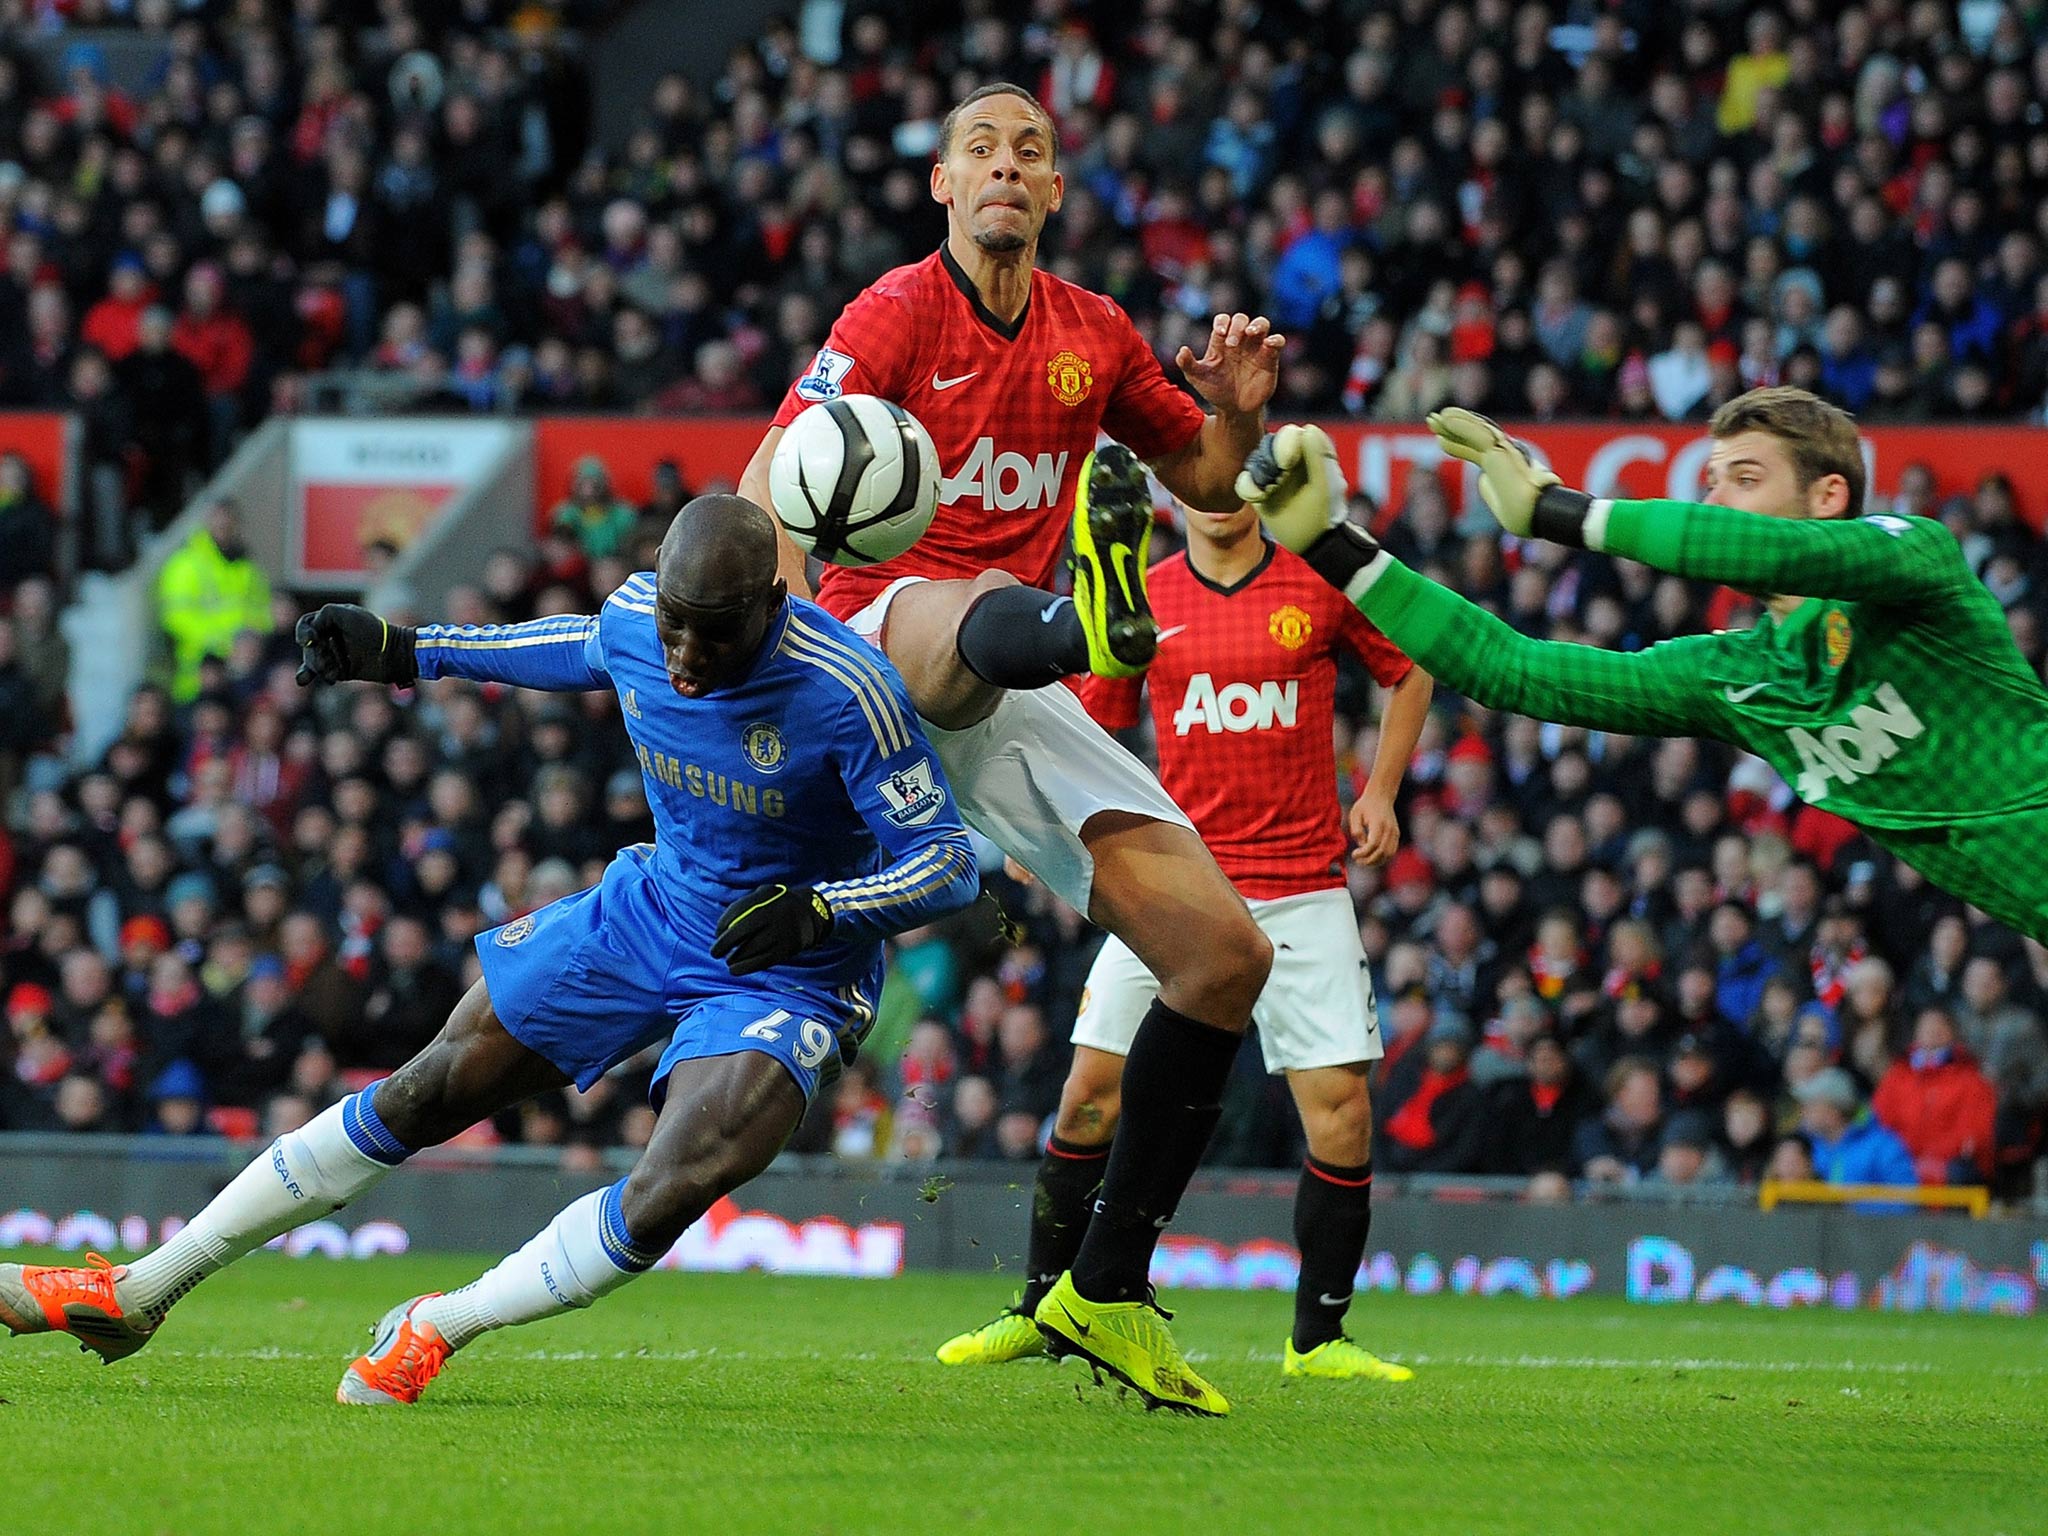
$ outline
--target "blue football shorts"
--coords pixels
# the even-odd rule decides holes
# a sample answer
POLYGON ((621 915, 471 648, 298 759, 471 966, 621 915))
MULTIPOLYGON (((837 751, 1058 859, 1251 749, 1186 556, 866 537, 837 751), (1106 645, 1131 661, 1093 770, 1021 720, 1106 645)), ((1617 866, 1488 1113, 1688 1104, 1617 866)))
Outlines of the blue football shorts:
POLYGON ((655 1076, 654 1097, 660 1103, 670 1071, 683 1062, 753 1050, 781 1061, 808 1100, 840 1070, 842 1044, 856 1044, 873 1016, 858 1000, 774 970, 738 979, 708 955, 716 915, 664 907, 656 893, 651 844, 621 850, 598 884, 477 936, 475 941, 492 1007, 510 1035, 587 1088, 617 1064, 669 1036, 655 1076))

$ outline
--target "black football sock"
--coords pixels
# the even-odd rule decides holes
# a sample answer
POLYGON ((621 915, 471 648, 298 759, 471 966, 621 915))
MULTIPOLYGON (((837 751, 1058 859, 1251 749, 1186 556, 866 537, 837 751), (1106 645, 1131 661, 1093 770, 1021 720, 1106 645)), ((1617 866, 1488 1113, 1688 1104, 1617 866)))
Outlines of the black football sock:
POLYGON ((1305 1160, 1294 1210, 1294 1234, 1301 1256, 1293 1330, 1294 1349, 1303 1353, 1339 1337, 1370 1231, 1371 1160, 1354 1168, 1327 1164, 1311 1156, 1305 1160))
POLYGON ((1155 999, 1136 1035, 1123 1071, 1121 1120, 1110 1147, 1101 1196, 1072 1268, 1074 1287, 1087 1299, 1104 1302, 1133 1301, 1146 1295, 1151 1257, 1161 1232, 1171 1218, 1221 1115, 1221 1093, 1242 1042, 1242 1035, 1197 1022, 1155 999))
POLYGON ((1108 1145, 1092 1146, 1070 1143, 1055 1134, 1049 1138, 1035 1183, 1026 1268, 1027 1279, 1020 1305, 1028 1317, 1043 1296, 1073 1264, 1092 1216, 1093 1202, 1100 1187, 1109 1153, 1108 1145))
POLYGON ((955 642, 963 663, 979 678, 997 687, 1028 690, 1050 686, 1066 676, 1090 672, 1086 635, 1072 600, 1035 587, 1007 586, 985 593, 974 601, 963 618, 955 642))

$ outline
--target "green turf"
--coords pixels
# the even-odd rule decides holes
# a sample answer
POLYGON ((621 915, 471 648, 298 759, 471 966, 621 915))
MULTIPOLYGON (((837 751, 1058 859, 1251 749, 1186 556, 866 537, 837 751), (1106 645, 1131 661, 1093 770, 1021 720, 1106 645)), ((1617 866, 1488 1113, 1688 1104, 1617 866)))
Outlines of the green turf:
POLYGON ((1008 1298, 1002 1278, 918 1276, 885 1283, 657 1273, 584 1314, 488 1338, 457 1358, 416 1410, 340 1409, 330 1397, 339 1371, 391 1301, 472 1276, 476 1263, 443 1255, 339 1265, 260 1256, 207 1283, 142 1355, 107 1369, 63 1339, 0 1340, 0 1423, 8 1433, 0 1502, 10 1532, 602 1532, 825 1533, 1260 1531, 1397 1532, 2037 1533, 2048 1527, 2048 1350, 2039 1320, 1646 1308, 1595 1300, 1362 1297, 1352 1321, 1361 1339, 1418 1367, 1408 1387, 1284 1384, 1276 1366, 1289 1303, 1276 1295, 1181 1294, 1180 1338, 1235 1404, 1221 1423, 1150 1414, 1071 1364, 947 1370, 929 1352, 956 1325, 978 1321, 1008 1298))

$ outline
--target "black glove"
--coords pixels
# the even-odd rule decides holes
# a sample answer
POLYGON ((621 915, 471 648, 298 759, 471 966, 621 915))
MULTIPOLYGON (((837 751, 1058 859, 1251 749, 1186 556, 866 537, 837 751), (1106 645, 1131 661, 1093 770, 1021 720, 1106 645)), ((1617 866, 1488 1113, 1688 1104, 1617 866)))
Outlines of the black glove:
POLYGON ((787 963, 804 951, 823 941, 830 933, 834 919, 828 901, 811 886, 761 885, 726 908, 720 917, 710 952, 713 958, 724 959, 732 975, 743 976, 787 963))
POLYGON ((408 688, 419 679, 415 653, 416 629, 391 624, 364 608, 351 604, 327 604, 317 611, 298 618, 294 637, 304 653, 296 677, 298 685, 364 680, 408 688))

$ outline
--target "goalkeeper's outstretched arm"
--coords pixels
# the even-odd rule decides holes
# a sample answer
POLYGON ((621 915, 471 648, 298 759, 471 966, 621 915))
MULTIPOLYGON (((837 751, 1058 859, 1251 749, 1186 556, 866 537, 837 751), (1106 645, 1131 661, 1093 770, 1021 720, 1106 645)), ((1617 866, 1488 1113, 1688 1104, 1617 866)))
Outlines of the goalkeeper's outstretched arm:
POLYGON ((1486 706, 1561 724, 1620 733, 1650 735, 1719 735, 1723 724, 1718 695, 1704 673, 1705 653, 1717 645, 1713 637, 1702 636, 1664 642, 1640 652, 1620 653, 1585 645, 1532 640, 1488 612, 1379 551, 1345 588, 1362 612, 1439 684, 1486 706))
MULTIPOLYGON (((1745 592, 1926 605, 1952 595, 1970 576, 1959 546, 1944 525, 1929 519, 1888 515, 1816 520, 1783 519, 1720 506, 1658 500, 1601 502, 1587 497, 1581 525, 1585 548, 1635 560, 1673 574, 1725 584, 1745 592)), ((1568 524, 1553 531, 1570 533, 1568 524)), ((1577 494, 1552 492, 1553 498, 1577 494)))
POLYGON ((1240 497, 1257 508, 1269 533, 1347 595, 1390 640, 1440 683, 1484 705, 1564 724, 1632 734, 1723 734, 1728 724, 1707 664, 1719 643, 1714 637, 1687 637, 1634 653, 1615 653, 1587 646, 1530 640, 1491 614, 1399 563, 1365 529, 1344 519, 1344 482, 1328 437, 1320 428, 1287 425, 1268 435, 1249 459, 1237 487, 1240 497))
POLYGON ((1955 594, 1973 579, 1955 539, 1938 522, 1906 517, 1787 519, 1731 508, 1670 501, 1605 501, 1568 488, 1486 417, 1450 407, 1427 418, 1443 451, 1479 468, 1481 497, 1507 531, 1637 560, 1673 574, 1726 584, 1748 592, 1926 606, 1955 594))

